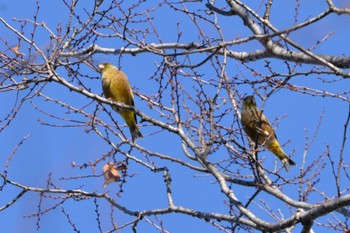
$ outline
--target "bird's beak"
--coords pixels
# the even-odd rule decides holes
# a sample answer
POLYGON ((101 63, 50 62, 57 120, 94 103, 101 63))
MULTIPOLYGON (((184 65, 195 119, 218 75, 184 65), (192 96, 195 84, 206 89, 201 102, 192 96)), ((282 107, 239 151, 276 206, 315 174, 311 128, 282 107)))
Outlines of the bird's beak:
POLYGON ((103 64, 99 64, 97 68, 99 69, 97 70, 101 72, 104 68, 105 66, 103 64))

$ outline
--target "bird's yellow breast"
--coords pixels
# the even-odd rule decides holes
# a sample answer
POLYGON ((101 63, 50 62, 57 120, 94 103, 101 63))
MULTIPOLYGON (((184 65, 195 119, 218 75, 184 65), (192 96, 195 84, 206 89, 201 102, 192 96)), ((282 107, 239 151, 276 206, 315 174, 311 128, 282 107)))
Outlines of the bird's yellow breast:
POLYGON ((125 104, 128 105, 133 105, 133 96, 131 88, 126 76, 124 73, 118 70, 109 70, 111 71, 107 71, 102 74, 102 84, 104 93, 106 97, 111 99, 116 102, 120 102, 125 104))

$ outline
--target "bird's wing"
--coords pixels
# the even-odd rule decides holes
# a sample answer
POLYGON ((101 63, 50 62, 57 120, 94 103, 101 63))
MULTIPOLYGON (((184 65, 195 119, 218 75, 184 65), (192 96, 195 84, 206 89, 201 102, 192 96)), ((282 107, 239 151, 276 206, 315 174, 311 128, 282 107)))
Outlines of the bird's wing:
MULTIPOLYGON (((115 84, 120 86, 120 88, 121 92, 118 96, 119 101, 123 103, 131 106, 135 106, 134 101, 133 92, 131 88, 130 84, 127 77, 123 72, 120 72, 116 75, 119 77, 114 77, 118 79, 118 85, 116 81, 115 84)), ((136 113, 132 112, 133 115, 136 123, 137 123, 136 113)))
POLYGON ((256 108, 252 110, 252 115, 257 124, 256 125, 256 129, 259 133, 264 135, 267 137, 271 137, 272 134, 276 139, 277 139, 276 135, 270 123, 267 118, 259 109, 256 108))

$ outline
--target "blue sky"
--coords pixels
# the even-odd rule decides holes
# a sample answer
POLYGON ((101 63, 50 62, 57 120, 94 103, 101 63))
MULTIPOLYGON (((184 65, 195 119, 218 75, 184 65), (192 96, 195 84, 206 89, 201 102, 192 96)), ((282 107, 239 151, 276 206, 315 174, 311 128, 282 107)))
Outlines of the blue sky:
MULTIPOLYGON (((108 192, 120 204, 134 211, 167 207, 166 192, 161 173, 153 173, 136 163, 130 163, 128 171, 132 175, 123 186, 124 193, 119 197, 115 194, 120 190, 116 184, 112 184, 106 189, 102 188, 103 180, 101 176, 103 163, 98 164, 96 170, 75 168, 71 166, 72 162, 79 165, 96 160, 109 151, 111 147, 93 132, 86 133, 84 127, 51 127, 41 124, 45 122, 51 124, 66 124, 65 122, 51 117, 35 109, 36 105, 48 114, 52 114, 86 123, 88 119, 55 104, 42 98, 35 97, 25 103, 9 127, 0 133, 0 164, 4 169, 8 157, 24 136, 31 135, 19 148, 11 160, 8 171, 9 179, 25 185, 43 188, 47 186, 47 181, 50 176, 54 184, 63 189, 80 189, 90 192, 108 192), (66 179, 86 175, 96 175, 96 177, 76 179, 66 179)), ((271 96, 265 104, 264 111, 272 123, 276 117, 280 118, 277 131, 278 138, 286 151, 298 165, 288 174, 282 171, 283 175, 290 177, 298 175, 306 143, 312 140, 312 136, 318 129, 318 133, 307 153, 306 162, 307 167, 329 146, 332 159, 338 160, 349 103, 335 98, 315 97, 284 89, 271 96), (321 114, 323 120, 318 128, 321 114)), ((96 202, 101 216, 102 231, 110 230, 110 205, 102 200, 69 200, 63 205, 41 216, 39 223, 37 217, 25 217, 37 212, 41 197, 36 193, 27 193, 19 201, 0 213, 0 227, 7 232, 73 232, 72 227, 68 224, 64 212, 68 213, 71 220, 81 232, 96 232, 90 229, 97 229, 96 212, 96 202)), ((175 204, 206 212, 215 211, 227 214, 227 208, 219 188, 213 178, 191 170, 157 159, 151 158, 159 166, 168 166, 172 176, 173 193, 175 204)), ((323 21, 307 28, 291 34, 291 38, 303 46, 310 47, 323 38, 330 32, 335 32, 328 40, 316 48, 313 52, 332 55, 348 55, 350 49, 347 45, 350 35, 348 31, 349 17, 333 15, 323 21)), ((96 55, 94 59, 96 63, 105 61, 120 65, 123 70, 128 76, 132 86, 141 93, 150 96, 157 92, 158 84, 151 78, 162 58, 141 53, 137 56, 123 55, 120 59, 113 55, 96 55)), ((177 42, 177 21, 182 32, 181 42, 189 43, 198 38, 194 27, 188 20, 179 14, 169 15, 167 8, 163 7, 151 15, 155 17, 154 22, 164 42, 177 42), (166 18, 167 25, 163 26, 166 18)), ((146 138, 137 142, 146 148, 187 160, 182 152, 179 138, 143 122, 140 129, 146 138)), ((183 232, 195 229, 201 232, 220 232, 215 228, 204 222, 187 216, 171 214, 149 220, 164 223, 164 227, 172 232, 183 232)), ((0 2, 0 15, 18 30, 20 26, 12 18, 32 18, 36 10, 35 0, 18 1, 0 2)), ((305 86, 330 92, 339 93, 348 91, 348 80, 326 83, 322 79, 331 80, 339 78, 334 76, 308 75, 293 78, 292 83, 299 86, 305 86)), ((38 22, 43 21, 54 31, 58 23, 64 25, 68 18, 67 9, 61 1, 41 1, 38 22)), ((98 104, 83 96, 72 92, 54 83, 50 83, 43 89, 43 94, 78 107, 91 103, 85 110, 91 113, 98 104)), ((273 12, 271 18, 277 28, 286 28, 294 25, 295 1, 281 2, 275 3, 273 12)), ((239 19, 228 17, 217 17, 227 40, 250 35, 239 19)), ((325 158, 326 169, 322 172, 320 182, 315 186, 319 192, 331 197, 337 194, 328 159, 325 158)), ((314 16, 327 7, 325 3, 315 4, 308 1, 301 1, 298 22, 314 16)), ((98 95, 102 93, 99 74, 85 66, 81 71, 93 79, 82 78, 85 85, 98 95)), ((227 65, 227 72, 230 77, 249 77, 253 74, 238 61, 229 59, 227 65)), ((0 103, 1 107, 0 120, 4 119, 15 103, 16 92, 1 92, 0 103)), ((0 193, 0 206, 4 205, 14 198, 20 190, 8 185, 0 193)), ((157 112, 149 108, 147 102, 136 96, 135 101, 136 107, 148 115, 162 119, 157 112)), ((102 39, 98 43, 101 47, 119 48, 127 45, 120 40, 102 39)), ((216 74, 208 64, 198 69, 205 80, 216 79, 216 74)), ((48 35, 44 30, 39 29, 36 40, 41 49, 48 46, 48 35)), ((116 210, 113 214, 114 222, 121 225, 133 220, 116 210)), ((231 48, 239 51, 252 51, 262 48, 254 42, 231 48)), ((246 64, 264 74, 268 74, 264 60, 246 64)), ((256 191, 252 188, 242 190, 234 186, 234 191, 243 200, 256 191)), ((10 33, 1 25, 0 37, 16 44, 15 35, 10 33)), ((139 224, 139 232, 158 232, 146 220, 139 224)), ((287 68, 283 62, 272 60, 274 70, 287 74, 287 68)), ((264 152, 259 155, 266 158, 263 164, 273 169, 274 161, 270 153, 264 152)), ((248 85, 237 85, 240 95, 253 94, 253 89, 248 85)), ((44 197, 40 210, 53 207, 56 201, 44 197)), ((226 158, 225 149, 213 154, 215 162, 226 158)), ((189 80, 181 79, 189 92, 193 94, 195 85, 189 80)), ((112 125, 111 118, 101 110, 99 117, 112 125)), ((296 200, 298 195, 295 186, 286 188, 296 200)), ((315 193, 312 197, 311 203, 324 200, 320 194, 315 193)), ((210 27, 204 27, 205 32, 217 36, 215 30, 210 27)), ((144 155, 136 150, 132 155, 147 161, 144 155)), ((233 124, 234 116, 227 115, 224 119, 229 124, 233 124)), ((296 68, 301 71, 309 70, 311 66, 303 65, 296 68)), ((121 117, 113 111, 112 116, 119 122, 123 122, 121 117)), ((342 177, 341 188, 347 187, 348 180, 342 177)), ((147 43, 158 43, 156 37, 149 37, 147 43)), ((190 9, 194 9, 201 3, 187 4, 190 9)), ((347 1, 336 1, 339 7, 345 5, 347 1)), ((32 29, 29 25, 25 30, 27 36, 32 29)), ((121 232, 132 232, 129 226, 121 232)), ((18 94, 20 98, 26 95, 25 91, 18 94)), ((66 72, 62 70, 61 74, 67 79, 66 72)), ((129 137, 129 131, 125 128, 125 135, 129 137)), ((122 155, 117 155, 116 160, 121 159, 122 155)), ((349 152, 346 146, 344 156, 349 152)), ((277 202, 275 208, 282 208, 277 202)), ((259 93, 263 95, 263 89, 259 89, 259 93)), ((255 207, 256 213, 262 211, 255 207)), ((252 8, 256 10, 260 3, 252 8)), ((5 50, 2 43, 0 49, 5 50)), ((258 106, 262 102, 258 98, 258 106)), ((222 91, 222 98, 226 97, 222 91)))

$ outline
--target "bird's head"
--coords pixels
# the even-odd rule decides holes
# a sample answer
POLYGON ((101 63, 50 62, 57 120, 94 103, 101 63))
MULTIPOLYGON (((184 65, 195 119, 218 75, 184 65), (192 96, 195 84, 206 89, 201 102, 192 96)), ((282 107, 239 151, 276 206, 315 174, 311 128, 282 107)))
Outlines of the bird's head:
POLYGON ((108 63, 101 63, 98 65, 98 69, 101 73, 103 70, 104 68, 105 70, 105 68, 107 64, 108 63))
POLYGON ((106 63, 100 63, 98 66, 98 70, 101 72, 105 71, 107 69, 111 68, 115 68, 112 64, 106 63))
POLYGON ((256 107, 256 102, 254 96, 248 96, 244 98, 243 101, 243 106, 248 107, 256 107))

